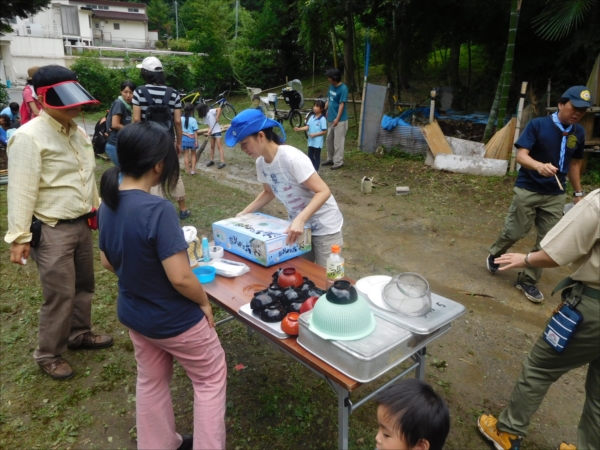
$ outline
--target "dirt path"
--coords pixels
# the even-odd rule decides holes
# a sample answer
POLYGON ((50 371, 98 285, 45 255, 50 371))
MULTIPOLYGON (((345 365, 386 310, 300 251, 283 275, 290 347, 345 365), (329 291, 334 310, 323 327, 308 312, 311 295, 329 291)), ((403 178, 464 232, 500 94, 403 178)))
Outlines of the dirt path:
MULTIPOLYGON (((467 449, 488 448, 475 429, 475 418, 483 411, 497 414, 506 403, 520 370, 522 361, 541 332, 546 319, 559 301, 557 296, 550 298, 552 287, 570 272, 564 268, 545 270, 540 286, 547 299, 539 306, 529 302, 513 287, 516 271, 492 275, 485 268, 486 250, 500 231, 510 199, 513 179, 485 179, 433 171, 419 162, 387 159, 379 160, 350 152, 344 169, 339 171, 321 170, 321 176, 328 183, 344 215, 344 253, 347 263, 347 274, 355 279, 376 274, 394 274, 408 271, 417 272, 427 278, 434 292, 462 303, 467 307, 467 314, 455 322, 452 331, 428 349, 429 358, 447 362, 447 369, 428 366, 427 377, 444 395, 452 410, 452 430, 447 449, 467 449), (367 196, 360 193, 360 180, 365 174, 388 186, 377 185, 372 195, 367 196), (395 196, 395 185, 410 186, 411 194, 406 197, 395 196)), ((587 366, 567 374, 552 387, 532 423, 525 448, 552 449, 562 441, 575 442, 577 425, 584 399, 584 383, 587 366)), ((254 162, 239 150, 226 148, 227 167, 221 170, 205 167, 206 155, 199 164, 202 173, 228 185, 258 193, 261 187, 256 181, 254 162)), ((533 233, 517 245, 515 251, 527 251, 533 245, 534 237, 533 233)), ((283 206, 274 202, 267 212, 285 217, 283 206)))

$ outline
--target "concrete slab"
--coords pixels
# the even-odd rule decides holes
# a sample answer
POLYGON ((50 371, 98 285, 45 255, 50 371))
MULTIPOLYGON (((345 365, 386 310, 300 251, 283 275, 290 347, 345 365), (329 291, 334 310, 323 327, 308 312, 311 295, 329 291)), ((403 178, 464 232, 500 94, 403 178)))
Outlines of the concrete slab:
POLYGON ((457 173, 461 173, 484 176, 505 176, 508 166, 508 161, 485 158, 456 155, 438 154, 435 159, 432 167, 439 170, 444 170, 457 173))
POLYGON ((483 157, 485 154, 485 147, 483 143, 472 141, 451 137, 446 137, 446 141, 447 140, 452 150, 453 154, 463 156, 483 157))

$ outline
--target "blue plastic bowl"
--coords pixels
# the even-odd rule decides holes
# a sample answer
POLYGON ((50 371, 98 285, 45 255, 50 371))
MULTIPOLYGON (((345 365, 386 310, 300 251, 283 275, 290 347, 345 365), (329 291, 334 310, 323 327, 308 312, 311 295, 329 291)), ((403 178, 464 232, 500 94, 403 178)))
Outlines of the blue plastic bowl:
POLYGON ((192 269, 192 271, 202 284, 211 282, 215 279, 216 271, 215 267, 209 266, 200 266, 192 269))

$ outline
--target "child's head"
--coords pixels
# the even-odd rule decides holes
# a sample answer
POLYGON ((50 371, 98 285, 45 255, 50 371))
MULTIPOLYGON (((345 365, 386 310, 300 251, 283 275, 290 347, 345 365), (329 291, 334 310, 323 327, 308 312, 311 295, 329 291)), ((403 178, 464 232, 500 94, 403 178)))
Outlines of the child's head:
POLYGON ((339 69, 335 68, 330 68, 332 69, 327 70, 326 75, 328 79, 331 82, 338 83, 342 80, 342 75, 339 69))
POLYGON ((443 399, 426 383, 417 379, 405 379, 393 385, 376 396, 375 400, 379 405, 377 412, 377 417, 379 424, 379 429, 375 439, 378 450, 394 449, 409 450, 442 450, 450 428, 450 422, 449 411, 443 399))
POLYGON ((325 101, 321 100, 323 99, 319 99, 317 100, 316 100, 313 107, 313 111, 315 114, 319 114, 322 113, 325 107, 325 101))
POLYGON ((252 96, 252 106, 255 108, 259 108, 261 102, 260 95, 256 94, 252 96))
POLYGON ((186 103, 184 107, 184 115, 187 117, 193 117, 193 114, 195 109, 194 105, 190 103, 186 103))
POLYGON ((18 103, 14 102, 11 102, 9 105, 10 110, 13 115, 17 115, 19 112, 20 107, 18 103))
POLYGON ((120 130, 117 137, 117 154, 119 161, 119 165, 108 169, 102 176, 100 186, 100 193, 104 203, 113 210, 117 210, 119 203, 119 177, 120 173, 127 177, 131 177, 137 180, 149 173, 152 177, 155 185, 160 185, 164 192, 168 192, 176 185, 179 174, 179 162, 174 147, 174 137, 162 126, 154 122, 138 122, 127 126, 120 130))
POLYGON ((226 131, 225 142, 229 147, 234 147, 237 143, 241 144, 242 151, 253 157, 258 157, 264 147, 273 143, 279 145, 285 142, 285 132, 279 122, 268 118, 260 111, 256 109, 246 109, 236 116, 231 122, 230 128, 226 131), (279 129, 281 136, 275 132, 275 128, 279 129))
POLYGON ((6 130, 8 130, 10 127, 10 121, 11 123, 10 117, 6 114, 0 114, 0 127, 1 127, 6 130))
POLYGON ((208 112, 210 109, 208 105, 203 103, 200 103, 197 107, 198 116, 201 118, 205 118, 208 113, 208 112))

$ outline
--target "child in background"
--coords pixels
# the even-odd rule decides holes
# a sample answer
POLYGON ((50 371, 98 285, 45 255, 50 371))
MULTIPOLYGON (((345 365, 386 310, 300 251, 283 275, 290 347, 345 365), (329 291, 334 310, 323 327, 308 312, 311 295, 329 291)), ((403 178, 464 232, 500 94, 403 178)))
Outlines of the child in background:
POLYGON ((210 109, 207 104, 199 104, 198 109, 199 117, 203 119, 204 124, 208 126, 208 133, 207 135, 210 139, 210 143, 211 147, 210 152, 210 160, 206 166, 209 167, 214 165, 215 144, 217 145, 220 155, 220 162, 216 168, 221 169, 226 166, 224 159, 224 153, 221 140, 222 135, 221 128, 218 122, 221 114, 221 108, 210 109))
POLYGON ((308 155, 316 171, 318 171, 320 166, 321 151, 324 143, 324 137, 327 133, 327 122, 323 114, 325 103, 324 101, 319 99, 315 101, 313 108, 314 115, 311 116, 308 121, 306 126, 302 127, 294 127, 295 132, 308 130, 308 155))
POLYGON ((182 150, 184 154, 184 165, 186 172, 192 175, 195 175, 196 161, 196 154, 195 150, 198 146, 198 124, 194 117, 194 107, 192 103, 187 103, 184 108, 183 128, 182 145, 182 150))
POLYGON ((442 450, 450 429, 450 420, 448 407, 439 395, 426 383, 420 380, 412 378, 400 381, 377 395, 374 400, 379 404, 377 412, 377 419, 379 423, 379 429, 376 438, 376 450, 442 450))

